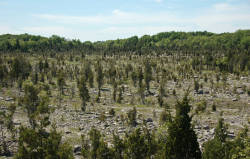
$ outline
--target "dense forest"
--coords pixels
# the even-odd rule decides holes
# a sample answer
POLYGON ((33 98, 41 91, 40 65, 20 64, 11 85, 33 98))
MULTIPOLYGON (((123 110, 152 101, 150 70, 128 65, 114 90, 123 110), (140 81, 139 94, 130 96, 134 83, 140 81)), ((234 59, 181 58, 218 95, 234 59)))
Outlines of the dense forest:
POLYGON ((82 42, 78 40, 70 40, 54 35, 49 38, 25 34, 19 35, 10 35, 8 34, 0 36, 0 51, 3 52, 46 53, 65 52, 87 54, 116 55, 132 54, 143 55, 159 55, 163 54, 179 56, 181 55, 192 56, 194 63, 202 63, 214 68, 215 64, 223 71, 240 73, 241 71, 250 70, 250 66, 248 61, 250 61, 250 30, 239 30, 234 33, 225 33, 217 34, 204 31, 205 32, 165 32, 150 36, 151 35, 145 35, 139 38, 135 36, 125 39, 110 40, 106 41, 90 42, 91 41, 82 42))
POLYGON ((19 35, 4 34, 0 36, 0 156, 6 156, 19 159, 62 159, 81 158, 94 159, 214 159, 239 159, 250 158, 250 141, 248 128, 250 124, 249 108, 250 84, 250 30, 240 30, 233 33, 226 33, 218 34, 207 32, 166 32, 151 36, 147 35, 140 37, 135 36, 130 38, 95 42, 75 40, 69 40, 55 35, 49 38, 25 34, 19 35))

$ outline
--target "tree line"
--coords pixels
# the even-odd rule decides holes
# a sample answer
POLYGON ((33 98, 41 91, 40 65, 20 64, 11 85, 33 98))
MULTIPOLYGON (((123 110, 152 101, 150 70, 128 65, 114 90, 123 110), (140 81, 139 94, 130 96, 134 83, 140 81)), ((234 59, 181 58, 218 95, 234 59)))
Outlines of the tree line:
POLYGON ((194 59, 193 64, 202 63, 212 68, 216 66, 222 71, 232 72, 239 71, 250 70, 250 65, 248 61, 250 61, 250 30, 239 30, 233 33, 225 33, 217 34, 204 31, 205 32, 164 32, 154 35, 145 35, 141 37, 134 36, 126 39, 122 39, 102 41, 92 42, 88 41, 82 42, 79 40, 70 40, 54 35, 48 38, 40 36, 36 36, 27 34, 15 35, 6 34, 0 36, 0 52, 6 53, 7 52, 40 53, 53 54, 59 52, 67 52, 76 53, 84 55, 94 54, 109 55, 158 55, 165 54, 175 56, 189 56, 194 59))

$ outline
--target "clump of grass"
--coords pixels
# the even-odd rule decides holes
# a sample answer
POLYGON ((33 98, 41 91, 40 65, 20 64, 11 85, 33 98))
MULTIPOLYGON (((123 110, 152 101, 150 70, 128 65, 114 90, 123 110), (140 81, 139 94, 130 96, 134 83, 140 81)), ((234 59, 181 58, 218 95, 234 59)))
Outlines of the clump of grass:
POLYGON ((106 120, 106 116, 104 111, 103 110, 99 117, 99 119, 102 123, 103 122, 106 120))

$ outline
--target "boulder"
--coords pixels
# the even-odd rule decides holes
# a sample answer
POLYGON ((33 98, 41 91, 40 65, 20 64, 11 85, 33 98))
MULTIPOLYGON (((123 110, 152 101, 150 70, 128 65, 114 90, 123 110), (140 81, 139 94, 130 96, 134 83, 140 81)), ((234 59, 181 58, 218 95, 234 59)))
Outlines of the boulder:
POLYGON ((233 98, 232 101, 238 101, 237 98, 233 98))
POLYGON ((203 94, 204 93, 202 89, 198 90, 197 94, 203 94))
POLYGON ((147 118, 146 122, 153 122, 152 118, 147 118))
POLYGON ((206 130, 209 130, 209 125, 205 125, 203 128, 206 130))
POLYGON ((105 91, 109 92, 111 90, 108 88, 101 88, 101 91, 105 91))
POLYGON ((81 149, 82 149, 80 145, 75 145, 74 147, 74 151, 73 149, 74 153, 79 154, 77 153, 81 153, 81 149))
POLYGON ((6 101, 10 101, 15 100, 13 98, 9 97, 4 100, 6 101))

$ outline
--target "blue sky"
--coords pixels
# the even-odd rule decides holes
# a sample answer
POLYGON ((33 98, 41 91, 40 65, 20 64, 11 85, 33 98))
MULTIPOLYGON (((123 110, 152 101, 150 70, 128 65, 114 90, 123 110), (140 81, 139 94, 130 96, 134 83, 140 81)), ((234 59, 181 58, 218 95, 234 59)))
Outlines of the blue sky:
POLYGON ((19 34, 26 33, 45 36, 58 35, 70 39, 79 39, 83 41, 93 41, 113 39, 124 38, 136 35, 141 36, 146 34, 150 35, 166 31, 207 31, 219 33, 224 32, 233 32, 239 29, 250 29, 250 0, 21 0, 0 0, 0 34, 12 33, 13 34, 19 34))

